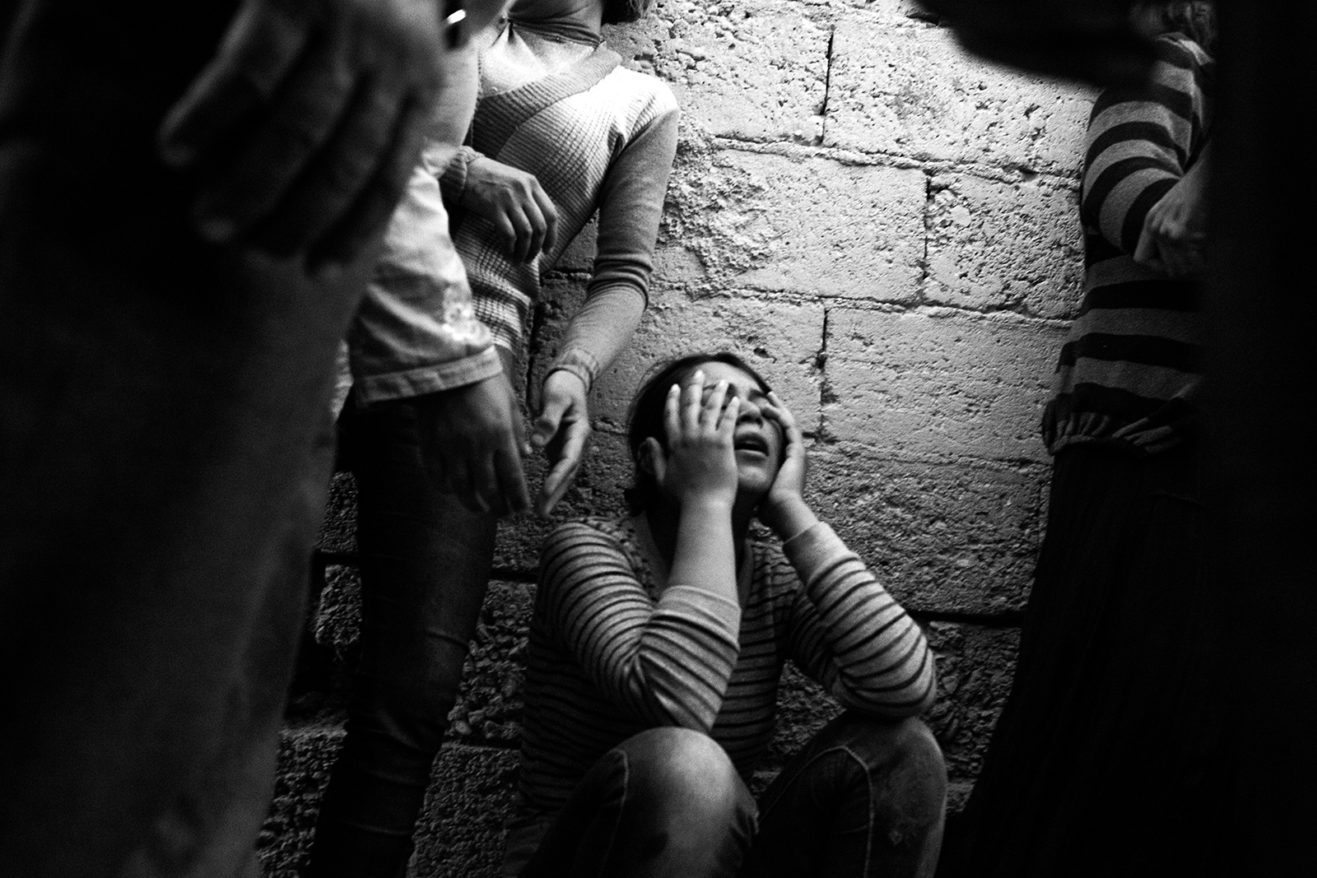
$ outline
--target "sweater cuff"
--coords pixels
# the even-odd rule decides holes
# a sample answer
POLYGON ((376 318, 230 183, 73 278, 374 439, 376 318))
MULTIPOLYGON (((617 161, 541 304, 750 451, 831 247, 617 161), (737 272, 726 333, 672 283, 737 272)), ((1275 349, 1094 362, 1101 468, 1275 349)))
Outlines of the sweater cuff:
POLYGON ((465 189, 469 165, 480 153, 468 146, 461 146, 437 178, 439 183, 443 202, 451 210, 460 204, 465 189))
POLYGON ((738 643, 741 615, 741 608, 738 603, 714 594, 702 588, 673 584, 664 589, 658 604, 665 610, 700 623, 700 627, 725 633, 733 644, 738 643))
POLYGON ((829 525, 820 521, 783 543, 783 550, 792 566, 802 574, 801 579, 808 584, 810 578, 808 574, 843 555, 852 554, 847 546, 829 525))
POLYGON ((546 375, 559 370, 568 372, 581 379, 587 391, 592 388, 601 368, 597 358, 592 354, 581 348, 574 348, 560 353, 550 366, 546 375))

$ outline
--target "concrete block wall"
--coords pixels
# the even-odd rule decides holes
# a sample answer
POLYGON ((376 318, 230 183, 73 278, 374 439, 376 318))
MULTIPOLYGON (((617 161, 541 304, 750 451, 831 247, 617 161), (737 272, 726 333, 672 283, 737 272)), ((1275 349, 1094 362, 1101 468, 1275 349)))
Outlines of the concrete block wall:
MULTIPOLYGON (((928 717, 949 759, 955 807, 969 790, 1009 681, 1023 607, 1042 530, 1048 462, 1036 432, 1055 355, 1079 296, 1081 241, 1076 215, 1077 171, 1091 93, 1080 87, 1011 72, 965 55, 947 29, 906 0, 745 0, 735 3, 662 0, 646 22, 607 30, 608 41, 633 66, 668 80, 682 104, 681 139, 664 214, 649 312, 630 349, 601 380, 593 395, 596 432, 587 468, 555 517, 618 511, 631 471, 622 436, 627 401, 646 367, 656 358, 695 350, 733 348, 761 368, 791 405, 811 442, 810 500, 924 625, 938 653, 941 695, 928 717)), ((516 762, 522 654, 541 538, 554 522, 527 517, 501 526, 495 575, 418 839, 415 875, 493 876, 516 762)), ((294 875, 305 854, 321 790, 339 740, 346 667, 353 655, 357 599, 351 476, 338 474, 319 547, 317 588, 285 731, 276 798, 260 844, 267 875, 294 875)), ((594 235, 588 228, 554 272, 535 314, 530 376, 535 383, 551 358, 588 277, 594 235)), ((811 683, 793 675, 785 692, 779 734, 765 776, 835 710, 811 683)))

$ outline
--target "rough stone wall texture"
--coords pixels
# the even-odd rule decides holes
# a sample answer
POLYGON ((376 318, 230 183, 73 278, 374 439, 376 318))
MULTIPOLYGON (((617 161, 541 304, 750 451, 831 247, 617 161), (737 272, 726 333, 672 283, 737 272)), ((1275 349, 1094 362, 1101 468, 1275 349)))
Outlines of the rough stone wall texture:
MULTIPOLYGON (((665 208, 649 313, 628 352, 603 377, 593 395, 596 432, 588 467, 555 517, 619 510, 631 469, 622 437, 627 399, 645 369, 655 358, 694 350, 734 348, 766 373, 793 407, 812 445, 810 500, 920 618, 939 655, 940 697, 928 717, 947 755, 957 804, 972 782, 1009 681, 1023 605, 1042 528, 1047 461, 1036 431, 1055 352, 1078 301, 1081 243, 1075 208, 1080 144, 1092 95, 1081 87, 1014 73, 966 56, 948 31, 907 0, 749 0, 715 3, 662 0, 646 22, 608 30, 608 41, 634 66, 670 81, 683 107, 680 146, 665 208)), ((541 537, 553 523, 526 518, 501 527, 493 583, 418 840, 415 874, 429 876, 492 876, 516 760, 522 653, 541 537)), ((357 588, 353 559, 353 489, 349 475, 338 474, 318 553, 325 583, 308 622, 307 646, 291 699, 276 798, 261 843, 267 875, 292 875, 304 856, 321 789, 341 734, 343 680, 355 643, 357 588)), ((588 228, 554 272, 535 314, 530 378, 541 377, 588 277, 594 235, 588 228)), ((785 692, 773 761, 776 765, 834 711, 816 687, 793 673, 785 692)))

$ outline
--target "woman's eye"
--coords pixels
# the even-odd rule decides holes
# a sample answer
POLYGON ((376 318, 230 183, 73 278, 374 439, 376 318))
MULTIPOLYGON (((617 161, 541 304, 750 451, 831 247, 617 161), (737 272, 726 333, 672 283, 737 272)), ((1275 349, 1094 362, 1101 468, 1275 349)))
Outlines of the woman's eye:
MULTIPOLYGON (((739 395, 736 388, 729 386, 726 391, 723 402, 724 409, 728 403, 739 395)), ((712 394, 714 389, 713 387, 706 386, 702 392, 702 401, 706 402, 712 394)))

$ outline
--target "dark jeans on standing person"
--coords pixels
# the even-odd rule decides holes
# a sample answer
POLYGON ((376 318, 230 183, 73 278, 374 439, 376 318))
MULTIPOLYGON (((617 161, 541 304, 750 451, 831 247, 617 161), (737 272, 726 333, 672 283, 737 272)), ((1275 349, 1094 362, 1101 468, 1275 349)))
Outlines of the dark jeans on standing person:
POLYGON ((946 774, 941 752, 929 729, 919 719, 888 721, 847 713, 827 725, 784 767, 757 804, 720 745, 706 735, 689 729, 662 727, 639 733, 606 753, 584 777, 519 875, 523 878, 560 878, 564 876, 780 878, 807 876, 811 878, 928 878, 936 867, 944 819, 946 774))
MULTIPOLYGON (((466 510, 453 495, 436 491, 427 475, 414 404, 400 401, 346 411, 341 421, 342 457, 354 473, 357 489, 357 536, 363 600, 359 661, 354 673, 344 742, 321 807, 309 874, 321 878, 394 878, 403 874, 413 848, 413 832, 458 692, 464 663, 488 585, 497 526, 497 516, 466 510)), ((505 371, 513 366, 510 356, 503 356, 505 371)))

